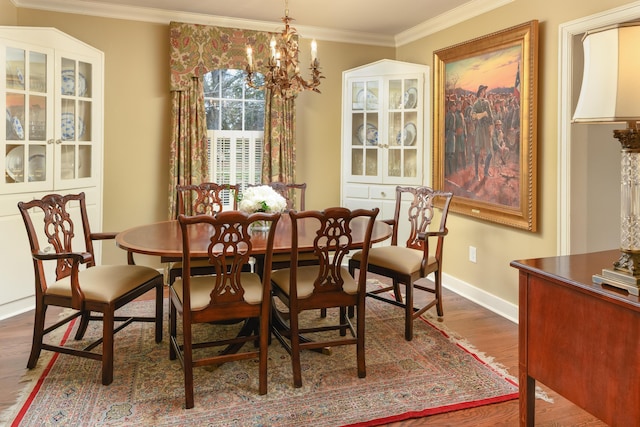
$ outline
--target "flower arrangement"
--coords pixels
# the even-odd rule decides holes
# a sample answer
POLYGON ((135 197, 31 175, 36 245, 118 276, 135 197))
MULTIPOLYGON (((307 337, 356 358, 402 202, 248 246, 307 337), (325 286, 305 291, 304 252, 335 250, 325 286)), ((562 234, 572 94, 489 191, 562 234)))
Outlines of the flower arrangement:
POLYGON ((273 188, 267 185, 260 185, 262 186, 249 187, 243 191, 241 199, 239 203, 239 210, 250 214, 256 212, 282 212, 286 207, 286 201, 284 197, 276 192, 273 188))

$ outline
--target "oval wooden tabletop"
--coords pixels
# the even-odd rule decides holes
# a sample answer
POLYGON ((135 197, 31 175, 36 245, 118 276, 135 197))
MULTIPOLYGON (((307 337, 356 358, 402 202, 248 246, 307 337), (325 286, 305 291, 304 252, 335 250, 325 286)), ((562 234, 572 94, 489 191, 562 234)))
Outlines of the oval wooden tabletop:
MULTIPOLYGON (((182 258, 182 244, 180 227, 178 221, 174 220, 155 223, 134 227, 121 232, 116 237, 116 244, 121 248, 131 252, 168 258, 182 258)), ((286 253, 291 251, 291 221, 289 215, 283 215, 277 225, 273 253, 286 253)), ((299 226, 299 247, 301 251, 313 249, 313 239, 318 225, 316 221, 310 218, 302 219, 299 226)), ((191 248, 194 256, 206 256, 209 242, 209 233, 207 225, 202 224, 191 236, 191 248)), ((352 234, 354 247, 361 247, 366 226, 366 219, 358 218, 352 222, 352 234)), ((385 240, 391 236, 392 227, 381 221, 375 221, 372 237, 373 243, 385 240)), ((263 232, 254 232, 252 238, 252 254, 261 254, 265 252, 267 234, 263 232)))

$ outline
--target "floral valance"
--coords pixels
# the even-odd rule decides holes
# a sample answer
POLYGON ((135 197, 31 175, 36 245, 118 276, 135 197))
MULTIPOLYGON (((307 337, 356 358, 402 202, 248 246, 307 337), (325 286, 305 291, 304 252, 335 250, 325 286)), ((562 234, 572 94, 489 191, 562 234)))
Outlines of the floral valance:
POLYGON ((170 49, 171 91, 184 91, 191 85, 190 80, 195 76, 201 76, 209 71, 223 68, 244 69, 247 62, 246 46, 251 46, 253 51, 253 59, 257 67, 261 67, 268 61, 270 54, 269 42, 273 34, 268 32, 209 26, 205 25, 170 22, 170 49))

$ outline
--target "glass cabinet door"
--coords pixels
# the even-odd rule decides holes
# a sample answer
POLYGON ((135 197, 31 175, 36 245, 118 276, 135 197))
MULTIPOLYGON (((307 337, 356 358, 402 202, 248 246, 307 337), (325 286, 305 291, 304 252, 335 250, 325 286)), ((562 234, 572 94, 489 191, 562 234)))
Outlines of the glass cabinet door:
POLYGON ((3 64, 0 74, 0 82, 4 89, 4 95, 0 97, 0 108, 5 110, 4 130, 0 129, 0 138, 3 138, 0 159, 5 168, 4 179, 0 180, 0 194, 73 188, 87 184, 94 179, 94 118, 94 101, 93 78, 95 71, 92 62, 57 53, 53 50, 16 43, 4 43, 0 39, 0 59, 3 64))
POLYGON ((47 131, 52 126, 51 119, 53 112, 53 99, 50 93, 52 64, 50 63, 51 53, 45 50, 31 49, 25 46, 3 46, 0 55, 4 63, 4 76, 5 95, 0 101, 5 111, 5 129, 0 134, 4 137, 2 155, 4 160, 5 174, 0 186, 8 192, 16 192, 23 191, 26 185, 40 189, 52 175, 52 149, 47 146, 47 131))
POLYGON ((408 79, 390 79, 388 83, 388 133, 387 137, 388 147, 386 167, 384 178, 416 178, 418 173, 418 149, 420 137, 418 133, 419 126, 418 117, 419 100, 418 79, 413 77, 408 79))
POLYGON ((389 76, 355 77, 346 81, 345 89, 349 90, 345 102, 344 154, 346 158, 345 171, 352 182, 413 185, 421 182, 423 174, 422 169, 424 115, 422 94, 424 82, 423 75, 414 73, 389 76))
POLYGON ((60 111, 60 128, 59 139, 56 140, 59 171, 56 178, 61 186, 72 185, 70 181, 92 177, 92 119, 93 115, 92 80, 92 64, 68 57, 63 56, 59 58, 60 69, 59 79, 60 111))
POLYGON ((351 123, 351 175, 355 177, 376 177, 380 175, 380 162, 378 130, 380 126, 379 100, 380 92, 380 80, 375 80, 352 81, 350 95, 352 100, 351 123))

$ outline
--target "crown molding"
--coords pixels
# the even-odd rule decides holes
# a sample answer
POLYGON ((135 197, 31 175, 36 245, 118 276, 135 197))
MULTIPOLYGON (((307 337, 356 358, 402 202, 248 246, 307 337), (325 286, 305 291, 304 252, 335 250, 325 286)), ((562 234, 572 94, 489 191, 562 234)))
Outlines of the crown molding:
MULTIPOLYGON (((242 19, 204 14, 181 12, 150 8, 121 5, 110 5, 91 1, 63 0, 10 0, 16 7, 101 17, 108 18, 166 24, 173 21, 206 25, 275 32, 280 30, 281 22, 272 22, 242 19)), ((305 38, 315 38, 319 40, 392 47, 397 47, 419 39, 495 9, 516 0, 472 0, 463 5, 398 34, 394 36, 332 29, 308 26, 295 25, 300 35, 305 38)))
POLYGON ((395 36, 395 46, 398 47, 404 45, 458 24, 513 2, 514 0, 473 0, 464 4, 400 33, 395 36))

